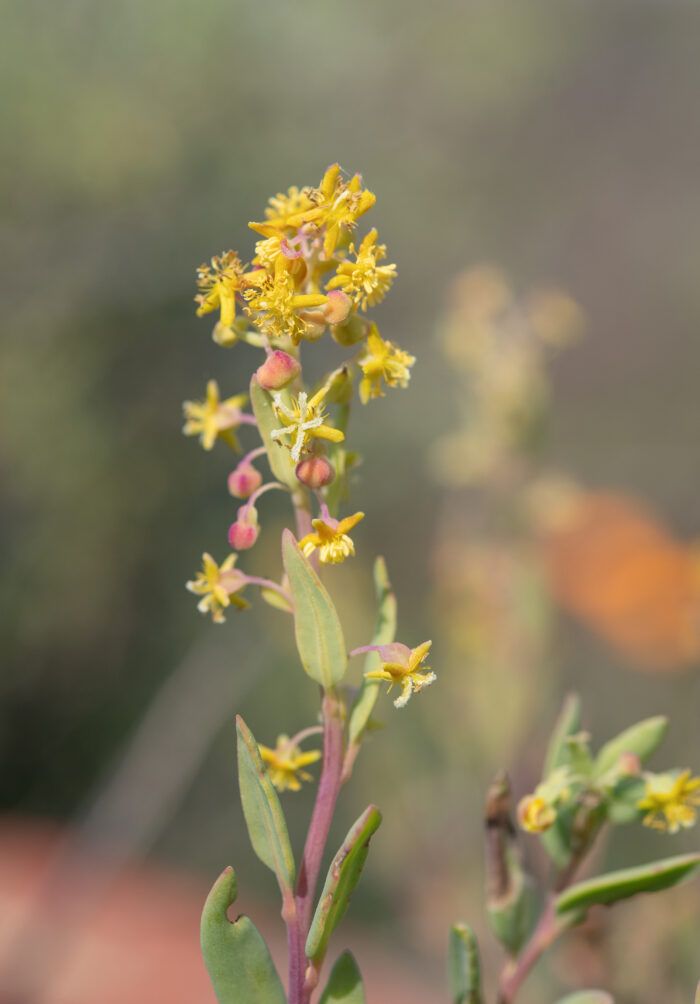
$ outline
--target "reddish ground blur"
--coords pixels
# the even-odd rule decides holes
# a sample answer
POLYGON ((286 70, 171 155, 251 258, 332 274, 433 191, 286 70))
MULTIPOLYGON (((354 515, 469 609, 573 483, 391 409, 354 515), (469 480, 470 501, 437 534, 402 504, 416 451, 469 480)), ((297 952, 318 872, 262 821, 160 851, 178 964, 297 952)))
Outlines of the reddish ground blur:
MULTIPOLYGON (((56 863, 66 859, 67 833, 55 826, 10 817, 0 821, 0 1004, 216 1004, 200 955, 198 939, 199 916, 207 888, 200 881, 151 865, 128 865, 117 872, 93 864, 72 869, 70 881, 56 863)), ((337 951, 350 946, 360 961, 369 1002, 423 1004, 433 996, 425 982, 402 961, 362 938, 349 927, 336 940, 337 951)), ((285 954, 282 921, 243 902, 269 942, 282 972, 285 954)))

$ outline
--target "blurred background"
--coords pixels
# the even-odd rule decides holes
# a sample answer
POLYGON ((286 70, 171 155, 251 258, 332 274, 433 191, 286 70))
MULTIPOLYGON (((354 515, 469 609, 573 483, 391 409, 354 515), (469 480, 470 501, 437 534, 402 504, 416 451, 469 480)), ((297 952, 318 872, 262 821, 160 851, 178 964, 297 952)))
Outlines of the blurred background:
MULTIPOLYGON (((267 197, 292 185, 313 185, 336 159, 378 195, 372 216, 399 277, 376 316, 383 335, 418 356, 410 387, 354 412, 349 437, 364 458, 352 501, 368 514, 356 536, 358 557, 330 574, 350 599, 343 607, 348 644, 365 644, 373 622, 371 556, 384 553, 398 595, 401 639, 411 646, 431 636, 438 683, 399 715, 384 702, 385 728, 364 748, 338 814, 338 839, 370 797, 386 814, 347 920, 346 941, 357 949, 372 1000, 441 1000, 447 924, 459 916, 477 927, 494 966, 499 956, 482 927, 481 813, 484 793, 497 767, 508 766, 518 796, 535 785, 548 731, 565 692, 579 690, 595 746, 638 718, 665 712, 673 723, 659 763, 700 768, 697 538, 700 534, 697 385, 700 362, 700 121, 697 116, 699 11, 690 3, 441 0, 410 10, 394 0, 355 3, 123 0, 117 4, 7 0, 0 40, 3 305, 0 423, 1 520, 0 831, 0 981, 11 1004, 214 1002, 198 952, 198 910, 212 879, 230 862, 240 875, 240 908, 281 944, 274 880, 248 849, 235 780, 234 714, 241 712, 264 744, 310 723, 316 693, 297 669, 288 620, 261 604, 213 629, 184 589, 206 549, 222 559, 235 506, 224 490, 231 461, 224 445, 208 455, 181 434, 181 400, 201 397, 213 376, 227 396, 244 390, 257 357, 246 345, 225 351, 210 341, 211 321, 194 317, 195 268, 229 246, 249 259, 254 241, 246 221, 260 219, 267 197), (459 332, 487 276, 507 284, 514 301, 531 304, 538 290, 564 290, 566 348, 529 356, 505 393, 507 427, 519 433, 473 465, 468 446, 445 464, 445 436, 467 436, 484 421, 480 363, 460 357, 459 332), (576 518, 558 520, 561 485, 576 486, 576 518)), ((623 1001, 688 1001, 699 977, 697 887, 685 888, 597 919, 534 975, 522 1002, 549 1000, 577 984, 609 985, 623 1001)), ((637 828, 617 836, 599 853, 609 867, 694 849, 698 833, 666 839, 637 828)), ((283 510, 269 497, 263 534, 245 570, 274 575, 283 510)), ((313 792, 284 796, 294 840, 301 840, 313 792)), ((338 346, 322 345, 330 367, 338 346)), ((544 866, 528 843, 532 868, 544 866)))

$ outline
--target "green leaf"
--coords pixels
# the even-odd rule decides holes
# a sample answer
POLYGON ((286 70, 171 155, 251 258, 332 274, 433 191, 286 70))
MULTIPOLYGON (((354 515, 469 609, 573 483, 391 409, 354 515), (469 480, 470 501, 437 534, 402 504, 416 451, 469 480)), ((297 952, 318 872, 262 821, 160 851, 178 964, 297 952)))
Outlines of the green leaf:
POLYGON ((638 867, 613 872, 576 884, 559 895, 556 902, 557 913, 561 915, 570 911, 583 914, 594 904, 608 905, 625 898, 641 893, 660 891, 673 886, 693 876, 700 868, 700 852, 670 858, 638 867))
POLYGON ((540 834, 541 842, 557 869, 561 871, 568 867, 572 859, 571 842, 571 833, 573 821, 573 813, 562 811, 550 828, 540 834))
POLYGON ((276 875, 283 893, 292 891, 295 875, 295 866, 286 824, 278 796, 267 774, 254 737, 239 715, 237 719, 239 784, 244 815, 252 846, 256 854, 276 875))
POLYGON ((382 816, 374 806, 369 806, 350 829, 330 866, 324 887, 315 912, 306 943, 306 956, 315 963, 324 958, 330 936, 346 911, 351 896, 358 883, 362 869, 368 853, 370 839, 381 823, 382 816))
POLYGON ((228 866, 217 880, 207 898, 201 918, 201 946, 205 964, 219 1004, 285 1004, 286 996, 264 940, 248 917, 240 916, 231 924, 225 913, 236 897, 237 887, 234 870, 228 866))
MULTIPOLYGON (((374 580, 378 606, 377 620, 371 645, 384 645, 393 642, 395 637, 397 614, 397 602, 389 581, 386 565, 383 557, 377 557, 374 567, 374 580)), ((367 725, 376 701, 380 684, 379 680, 368 680, 363 676, 362 685, 351 710, 349 724, 349 744, 355 744, 367 725)), ((378 652, 369 652, 366 658, 364 672, 369 672, 380 667, 380 658, 378 652)))
POLYGON ((581 719, 581 705, 579 695, 571 693, 566 697, 550 739, 543 768, 543 778, 548 777, 554 769, 561 766, 566 762, 567 750, 566 739, 579 731, 581 719))
POLYGON ((290 530, 284 530, 283 535, 283 558, 294 603, 294 611, 296 642, 303 668, 309 676, 326 689, 330 689, 343 678, 347 667, 347 653, 341 625, 334 604, 311 565, 301 552, 290 530))
POLYGON ((657 716, 642 721, 625 730, 604 745, 597 756, 594 768, 594 777, 599 778, 617 765, 622 754, 627 753, 636 754, 643 762, 654 753, 665 737, 668 726, 668 719, 663 716, 657 716))
POLYGON ((614 1004, 614 998, 608 993, 601 990, 582 990, 566 996, 560 1000, 557 1004, 614 1004))
POLYGON ((507 896, 499 900, 487 902, 486 911, 489 925, 494 935, 507 950, 512 957, 516 956, 531 933, 537 918, 538 908, 538 898, 531 878, 524 874, 517 857, 509 848, 503 853, 511 875, 511 887, 507 896))
POLYGON ((366 1000, 361 976, 354 958, 350 952, 346 950, 337 960, 331 972, 326 986, 318 1004, 366 1004, 366 1000))
POLYGON ((452 926, 450 930, 448 954, 448 980, 449 990, 454 1004, 482 1004, 481 983, 481 966, 478 944, 475 934, 466 924, 459 923, 452 926))
POLYGON ((296 491, 299 487, 299 483, 295 473, 295 465, 291 458, 290 451, 277 441, 272 439, 270 435, 273 429, 278 429, 281 424, 275 414, 271 396, 266 390, 259 385, 257 378, 253 376, 250 386, 250 399, 254 414, 258 424, 258 430, 266 450, 271 470, 276 480, 296 491))
POLYGON ((607 792, 608 797, 607 812, 607 817, 612 824, 621 825, 637 821, 641 818, 643 811, 638 808, 638 803, 645 796, 646 782, 642 777, 630 776, 622 776, 607 792))

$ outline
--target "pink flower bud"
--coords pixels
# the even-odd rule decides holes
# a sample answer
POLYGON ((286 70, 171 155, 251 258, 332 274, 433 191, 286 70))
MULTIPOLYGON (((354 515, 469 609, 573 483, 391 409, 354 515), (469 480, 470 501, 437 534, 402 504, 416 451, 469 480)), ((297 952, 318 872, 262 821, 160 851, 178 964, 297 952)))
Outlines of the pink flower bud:
POLYGON ((230 494, 235 497, 243 499, 247 498, 255 491, 259 488, 262 482, 262 475, 252 464, 242 461, 231 473, 228 478, 228 489, 230 494))
POLYGON ((301 372, 301 367, 299 362, 287 353, 281 350, 275 350, 257 370, 256 375, 260 386, 268 390, 278 390, 286 386, 301 372))
POLYGON ((642 764, 639 755, 630 752, 626 752, 620 755, 619 764, 620 774, 627 776, 640 776, 642 764))
POLYGON ((328 293, 328 300, 323 309, 324 316, 328 324, 333 325, 343 324, 347 319, 352 308, 352 300, 347 294, 340 290, 333 290, 328 293))
POLYGON ((315 490, 331 483, 335 477, 335 471, 331 463, 324 457, 320 455, 314 455, 300 461, 296 468, 296 475, 299 480, 308 487, 315 490))
POLYGON ((257 540, 260 530, 258 523, 257 512, 254 506, 242 506, 238 511, 237 519, 230 527, 228 533, 228 542, 234 550, 245 550, 251 548, 257 540))

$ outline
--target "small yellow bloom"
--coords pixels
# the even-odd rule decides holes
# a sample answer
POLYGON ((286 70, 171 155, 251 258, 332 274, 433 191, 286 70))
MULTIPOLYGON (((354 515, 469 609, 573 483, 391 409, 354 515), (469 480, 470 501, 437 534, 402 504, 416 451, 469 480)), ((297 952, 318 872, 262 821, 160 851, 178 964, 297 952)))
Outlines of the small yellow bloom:
POLYGON ((306 766, 319 760, 322 752, 315 750, 301 753, 298 746, 291 741, 287 735, 283 734, 278 737, 276 748, 272 749, 262 745, 258 747, 263 761, 266 765, 271 782, 280 791, 289 790, 298 791, 301 787, 301 780, 312 781, 312 775, 302 769, 306 766))
POLYGON ((299 541, 299 546, 305 556, 309 556, 315 549, 319 548, 319 555, 321 563, 342 563, 346 558, 355 554, 354 543, 347 533, 364 518, 364 513, 358 512, 351 516, 339 521, 330 516, 324 504, 322 511, 323 518, 311 520, 315 532, 307 535, 299 541))
POLYGON ((296 186, 291 186, 286 194, 280 193, 270 198, 265 213, 267 224, 280 229, 285 229, 290 227, 289 219, 310 210, 313 206, 308 194, 308 189, 299 190, 296 186))
POLYGON ((395 684, 401 687, 401 695, 392 702, 397 709, 405 706, 413 693, 419 693, 422 688, 431 684, 437 678, 429 666, 421 666, 430 649, 432 642, 427 641, 412 650, 400 643, 394 643, 382 646, 369 646, 356 650, 353 654, 364 651, 378 651, 381 659, 381 668, 364 674, 366 679, 384 680, 389 682, 389 692, 395 684))
POLYGON ((295 280, 288 266, 292 263, 281 253, 274 260, 274 270, 272 274, 263 268, 246 273, 244 278, 247 287, 242 294, 248 302, 247 310, 256 326, 271 336, 280 338, 288 335, 297 346, 307 331, 307 322, 295 312, 301 309, 308 309, 328 303, 327 295, 317 293, 301 294, 297 293, 295 280))
POLYGON ((681 828, 689 828, 695 824, 697 817, 697 806, 700 806, 700 777, 691 777, 691 770, 686 770, 676 776, 669 774, 647 776, 646 796, 637 803, 638 808, 647 813, 643 820, 644 825, 674 834, 681 828))
POLYGON ((195 579, 186 583, 186 588, 191 592, 202 596, 197 608, 202 613, 211 612, 213 623, 224 623, 223 610, 232 605, 242 609, 249 606, 248 602, 236 594, 246 585, 246 576, 234 568, 237 557, 236 553, 229 555, 220 567, 208 553, 204 553, 202 570, 195 579))
POLYGON ((233 430, 241 424, 243 418, 241 409, 247 400, 247 395, 243 394, 221 401, 218 383, 214 380, 210 380, 207 385, 207 392, 205 401, 186 401, 183 405, 184 416, 187 420, 183 428, 184 435, 199 435, 201 443, 205 450, 211 450, 219 435, 235 449, 239 449, 238 441, 233 430))
POLYGON ((359 389, 361 401, 366 404, 370 398, 383 397, 382 378, 388 387, 399 386, 405 388, 410 378, 410 368, 415 362, 415 357, 397 347, 390 342, 382 339, 378 332, 376 325, 372 324, 367 339, 366 348, 358 361, 363 373, 363 377, 359 389))
POLYGON ((553 805, 543 797, 535 794, 524 797, 519 803, 517 813, 520 826, 528 832, 533 833, 545 832, 556 821, 556 811, 553 805))
POLYGON ((194 298, 198 304, 197 317, 220 308, 221 324, 225 327, 230 327, 235 320, 236 293, 241 290, 242 284, 243 269, 238 255, 231 250, 211 259, 211 267, 204 262, 197 271, 199 288, 202 292, 194 298))
POLYGON ((367 310, 367 305, 373 306, 384 298, 396 275, 396 265, 378 265, 386 256, 386 245, 376 245, 377 232, 374 228, 365 236, 356 253, 354 245, 350 245, 350 253, 356 255, 356 262, 343 261, 338 267, 335 275, 326 286, 328 290, 341 288, 363 310, 367 310))
POLYGON ((271 431, 272 440, 280 440, 289 435, 290 439, 289 445, 293 462, 298 463, 309 439, 318 438, 338 443, 344 439, 344 433, 324 423, 325 415, 321 402, 330 388, 326 385, 309 399, 307 394, 303 391, 293 399, 291 408, 285 404, 279 391, 273 395, 273 402, 276 414, 283 424, 280 428, 271 431))
POLYGON ((351 229, 355 224, 356 220, 373 206, 377 197, 371 192, 362 188, 362 178, 358 173, 347 183, 341 179, 339 164, 333 164, 326 172, 318 189, 308 190, 308 197, 313 206, 287 218, 287 226, 300 227, 308 223, 319 229, 325 225, 324 250, 326 258, 331 257, 339 241, 342 229, 351 229))

